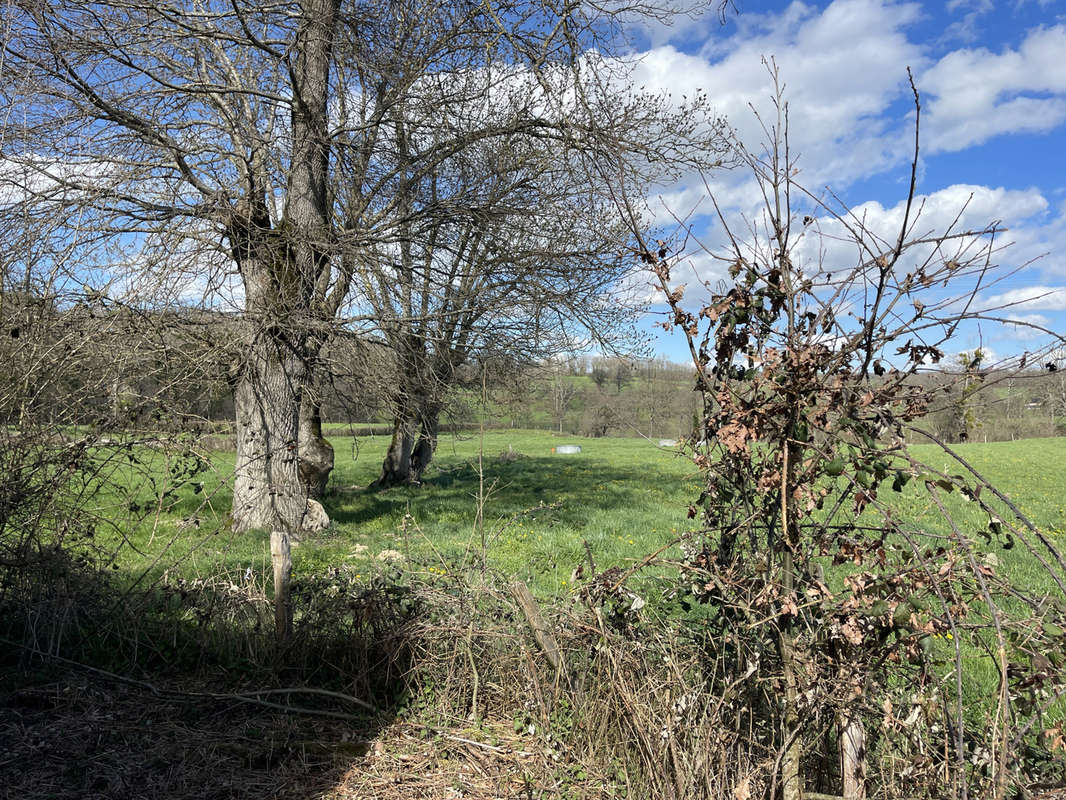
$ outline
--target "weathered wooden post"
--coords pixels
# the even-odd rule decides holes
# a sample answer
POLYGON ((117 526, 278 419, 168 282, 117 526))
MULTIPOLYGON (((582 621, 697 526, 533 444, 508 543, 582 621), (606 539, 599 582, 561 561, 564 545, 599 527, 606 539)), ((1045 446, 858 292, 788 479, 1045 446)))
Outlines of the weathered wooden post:
POLYGON ((293 617, 290 590, 292 569, 291 548, 291 538, 288 532, 283 530, 272 530, 271 535, 271 552, 274 576, 274 603, 276 634, 276 639, 279 646, 285 645, 291 637, 293 617))
POLYGON ((864 726, 856 712, 846 712, 841 719, 841 739, 840 743, 842 764, 843 796, 844 800, 866 800, 866 760, 864 726))

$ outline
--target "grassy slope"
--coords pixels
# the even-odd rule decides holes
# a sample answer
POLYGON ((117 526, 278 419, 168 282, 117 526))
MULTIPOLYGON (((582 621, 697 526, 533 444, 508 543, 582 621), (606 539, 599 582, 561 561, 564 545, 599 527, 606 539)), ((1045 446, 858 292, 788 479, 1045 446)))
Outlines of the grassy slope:
POLYGON ((376 475, 385 441, 361 441, 359 460, 350 460, 350 441, 338 447, 337 489, 330 508, 340 530, 341 550, 355 542, 365 543, 371 552, 386 546, 435 565, 476 563, 482 554, 482 533, 476 523, 478 493, 484 495, 484 546, 487 563, 494 569, 521 577, 547 593, 565 588, 573 567, 585 559, 585 541, 600 565, 627 564, 675 538, 686 523, 686 505, 698 490, 696 476, 690 465, 673 452, 639 439, 571 439, 538 432, 506 431, 442 441, 436 466, 424 487, 373 493, 346 487, 367 485, 376 475), (551 448, 562 443, 580 444, 582 452, 576 455, 555 455, 551 448), (411 513, 411 523, 401 530, 404 513, 411 513))

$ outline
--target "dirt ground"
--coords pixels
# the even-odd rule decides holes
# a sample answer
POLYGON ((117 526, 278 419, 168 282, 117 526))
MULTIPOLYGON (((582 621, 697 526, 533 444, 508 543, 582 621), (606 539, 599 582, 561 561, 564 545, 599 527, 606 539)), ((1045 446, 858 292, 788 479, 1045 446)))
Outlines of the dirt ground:
POLYGON ((282 712, 241 702, 154 692, 145 687, 67 674, 46 683, 20 686, 0 692, 0 796, 14 800, 73 800, 163 798, 170 800, 218 800, 243 797, 308 799, 323 796, 370 746, 345 723, 282 712))
MULTIPOLYGON (((25 682, 9 675, 0 678, 0 798, 7 800, 221 800, 231 798, 283 798, 287 800, 436 800, 567 797, 574 786, 544 776, 557 774, 551 753, 536 749, 536 740, 516 735, 510 723, 484 723, 476 729, 459 726, 444 731, 392 720, 383 727, 266 708, 244 702, 115 681, 79 673, 52 676, 48 681, 25 682)), ((586 790, 575 796, 601 796, 586 790)))
MULTIPOLYGON (((196 691, 122 681, 77 671, 31 680, 16 674, 0 674, 0 799, 8 800, 214 800, 241 798, 300 800, 541 800, 569 798, 596 800, 625 796, 620 790, 564 757, 540 738, 516 733, 511 721, 484 721, 475 727, 463 721, 438 729, 396 719, 357 721, 269 708, 201 687, 196 691)), ((1036 790, 1032 800, 1066 800, 1066 789, 1036 790)), ((300 708, 330 713, 338 707, 318 697, 300 708)))

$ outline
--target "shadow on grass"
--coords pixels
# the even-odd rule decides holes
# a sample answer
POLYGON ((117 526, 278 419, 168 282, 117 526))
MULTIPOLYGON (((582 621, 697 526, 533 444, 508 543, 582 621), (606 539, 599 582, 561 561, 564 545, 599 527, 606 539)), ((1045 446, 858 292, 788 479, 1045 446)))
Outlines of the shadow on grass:
POLYGON ((426 508, 436 514, 473 515, 479 491, 489 493, 493 516, 501 517, 522 513, 541 504, 555 504, 554 520, 578 530, 585 526, 592 512, 631 509, 650 500, 641 493, 667 490, 684 492, 684 476, 665 469, 660 473, 646 464, 623 465, 611 464, 604 459, 579 459, 522 456, 513 460, 487 459, 483 468, 484 480, 473 464, 443 462, 421 485, 392 487, 388 489, 364 488, 335 491, 326 504, 331 507, 331 519, 342 525, 363 525, 385 518, 399 518, 410 508, 415 511, 426 508))
MULTIPOLYGON (((268 602, 226 582, 182 582, 125 598, 110 574, 83 569, 59 553, 51 561, 0 574, 0 783, 6 796, 23 799, 146 798, 187 799, 261 797, 302 799, 321 796, 368 749, 370 740, 392 720, 412 661, 405 631, 413 613, 404 604, 403 587, 341 587, 330 601, 306 604, 290 646, 280 651, 272 642, 268 602)), ((309 580, 295 588, 303 595, 323 594, 321 586, 309 580)))

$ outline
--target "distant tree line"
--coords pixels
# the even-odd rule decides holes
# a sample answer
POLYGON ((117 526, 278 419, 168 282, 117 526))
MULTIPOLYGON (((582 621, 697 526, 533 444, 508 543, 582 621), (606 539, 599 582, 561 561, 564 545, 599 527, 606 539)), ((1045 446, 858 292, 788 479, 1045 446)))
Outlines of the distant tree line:
MULTIPOLYGON (((19 400, 0 409, 4 425, 17 426, 29 418, 52 420, 59 425, 95 426, 103 430, 171 430, 218 434, 217 447, 233 447, 233 373, 239 356, 230 341, 235 321, 226 314, 193 310, 142 312, 100 299, 71 303, 8 291, 1 295, 0 315, 9 348, 11 380, 33 375, 34 386, 8 396, 19 400), (47 357, 55 361, 45 373, 22 362, 47 357), (67 342, 58 352, 42 349, 49 340, 67 342), (152 338, 137 334, 151 318, 152 338), (78 393, 79 404, 69 404, 71 393, 78 393)), ((573 436, 639 436, 678 439, 690 436, 700 407, 691 367, 656 358, 630 358, 581 355, 540 361, 497 358, 454 364, 447 386, 437 387, 435 430, 446 433, 486 426, 549 430, 573 436)), ((1000 441, 1066 434, 1066 354, 1055 354, 1021 370, 984 369, 975 353, 967 353, 942 369, 929 370, 912 380, 942 389, 923 426, 946 441, 1000 441)), ((396 419, 395 376, 404 362, 387 342, 367 337, 334 335, 324 347, 322 376, 316 388, 321 422, 349 426, 354 433, 393 431, 396 419)))

